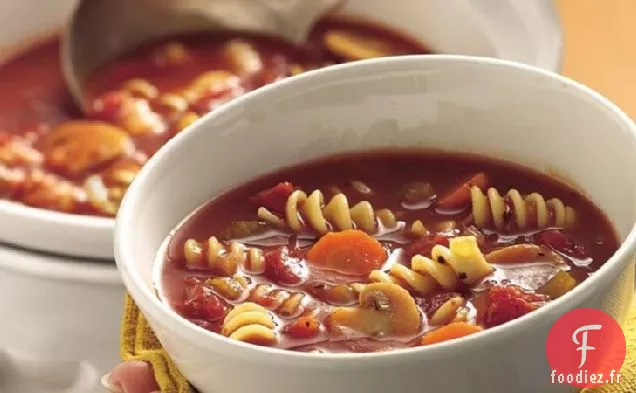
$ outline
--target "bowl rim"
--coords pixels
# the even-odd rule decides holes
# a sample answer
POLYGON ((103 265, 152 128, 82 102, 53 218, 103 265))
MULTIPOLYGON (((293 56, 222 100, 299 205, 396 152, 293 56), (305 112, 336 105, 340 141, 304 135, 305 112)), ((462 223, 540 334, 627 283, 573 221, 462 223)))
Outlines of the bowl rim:
POLYGON ((10 245, 0 244, 0 270, 8 272, 57 281, 80 284, 92 284, 112 286, 123 286, 121 278, 115 264, 110 260, 88 260, 84 258, 64 257, 37 251, 23 249, 10 245))
POLYGON ((53 243, 47 240, 39 240, 38 236, 30 237, 13 235, 10 228, 0 230, 0 242, 35 252, 41 252, 53 254, 57 257, 81 257, 85 258, 112 259, 113 255, 111 250, 112 234, 114 230, 114 218, 94 215, 85 215, 68 213, 25 205, 18 201, 8 200, 0 200, 0 221, 5 221, 17 223, 35 231, 39 230, 45 233, 52 233, 53 228, 57 233, 72 233, 81 237, 79 242, 72 244, 68 242, 53 243), (81 239, 88 239, 101 243, 97 248, 91 246, 91 242, 82 242, 81 239))
POLYGON ((593 275, 564 296, 535 311, 500 326, 487 329, 480 334, 431 346, 409 348, 401 350, 375 353, 362 353, 314 354, 257 346, 230 339, 208 331, 187 321, 158 299, 135 268, 127 225, 136 215, 134 208, 142 202, 147 188, 146 181, 164 168, 179 153, 209 129, 206 125, 211 119, 229 112, 239 111, 245 103, 259 100, 278 90, 290 90, 304 85, 306 81, 329 80, 344 70, 354 69, 382 71, 401 64, 412 64, 413 69, 424 63, 455 64, 476 67, 500 68, 525 73, 530 77, 539 76, 572 88, 578 93, 591 98, 595 104, 608 110, 617 123, 624 125, 624 132, 631 134, 636 142, 636 124, 617 106, 599 93, 580 83, 545 69, 520 63, 498 59, 457 55, 416 55, 402 57, 374 59, 353 63, 337 65, 323 69, 313 71, 267 86, 238 98, 193 124, 188 132, 182 133, 167 143, 144 167, 124 198, 116 221, 114 238, 116 262, 126 287, 142 311, 188 341, 233 357, 248 357, 255 361, 293 361, 296 366, 317 366, 360 367, 361 363, 389 360, 406 361, 424 356, 436 356, 443 355, 453 348, 482 347, 493 341, 512 334, 530 325, 533 320, 545 320, 554 316, 557 310, 566 310, 574 307, 577 299, 585 292, 591 290, 602 280, 610 280, 629 264, 636 249, 636 224, 632 228, 618 249, 593 275))
POLYGON ((29 219, 39 220, 49 222, 58 225, 63 225, 76 226, 88 230, 101 230, 114 228, 114 218, 103 216, 68 213, 48 209, 29 206, 17 201, 0 199, 0 216, 20 216, 29 219))

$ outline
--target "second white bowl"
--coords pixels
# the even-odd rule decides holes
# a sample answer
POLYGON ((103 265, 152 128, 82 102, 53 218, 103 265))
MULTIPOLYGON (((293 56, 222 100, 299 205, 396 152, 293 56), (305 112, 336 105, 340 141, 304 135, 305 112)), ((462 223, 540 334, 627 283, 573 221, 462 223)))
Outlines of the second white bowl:
MULTIPOLYGON (((551 0, 511 1, 459 0, 454 1, 422 0, 349 0, 340 12, 344 14, 362 17, 404 31, 439 52, 493 57, 523 62, 552 70, 559 69, 561 53, 561 34, 557 16, 551 0)), ((26 248, 73 256, 96 258, 112 258, 113 219, 71 215, 31 208, 12 202, 0 200, 0 241, 26 248)), ((62 25, 77 0, 61 0, 52 8, 49 0, 24 0, 19 2, 0 1, 0 62, 6 61, 17 52, 28 49, 35 37, 39 37, 62 25), (32 13, 31 9, 40 9, 48 12, 32 13)))

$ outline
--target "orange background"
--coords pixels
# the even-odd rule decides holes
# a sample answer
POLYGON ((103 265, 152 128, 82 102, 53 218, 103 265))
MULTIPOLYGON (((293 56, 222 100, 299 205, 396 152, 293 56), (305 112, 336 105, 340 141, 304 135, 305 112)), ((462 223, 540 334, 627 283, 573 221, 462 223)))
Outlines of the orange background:
POLYGON ((555 0, 560 14, 563 27, 565 53, 562 73, 583 83, 600 92, 618 105, 636 120, 636 0, 555 0))

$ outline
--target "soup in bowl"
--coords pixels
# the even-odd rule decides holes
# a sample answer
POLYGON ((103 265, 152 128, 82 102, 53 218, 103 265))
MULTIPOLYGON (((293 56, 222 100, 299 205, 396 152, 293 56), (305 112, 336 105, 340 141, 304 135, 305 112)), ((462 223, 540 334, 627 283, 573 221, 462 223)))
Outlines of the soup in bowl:
POLYGON ((595 307, 622 321, 632 296, 636 180, 613 181, 615 174, 636 166, 636 134, 633 122, 615 106, 591 90, 555 74, 519 64, 491 59, 436 55, 372 60, 311 72, 243 96, 187 128, 151 158, 125 196, 116 221, 115 254, 125 285, 182 373, 202 392, 230 389, 239 393, 267 388, 272 391, 385 391, 394 387, 440 391, 568 391, 567 387, 551 384, 544 344, 550 327, 559 316, 574 308, 595 307), (613 160, 589 160, 599 149, 612 151, 613 160))

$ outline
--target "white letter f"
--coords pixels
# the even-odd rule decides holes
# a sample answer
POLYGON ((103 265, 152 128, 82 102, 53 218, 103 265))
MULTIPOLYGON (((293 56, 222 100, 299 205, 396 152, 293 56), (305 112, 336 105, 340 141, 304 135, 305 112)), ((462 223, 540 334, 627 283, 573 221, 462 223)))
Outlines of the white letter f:
POLYGON ((587 345, 587 338, 589 330, 600 330, 602 327, 602 325, 585 325, 575 330, 572 336, 573 342, 581 347, 577 347, 577 351, 581 351, 581 362, 578 368, 580 368, 585 364, 586 360, 586 355, 588 350, 594 350, 595 348, 587 345), (577 335, 582 332, 582 343, 577 339, 577 335))

